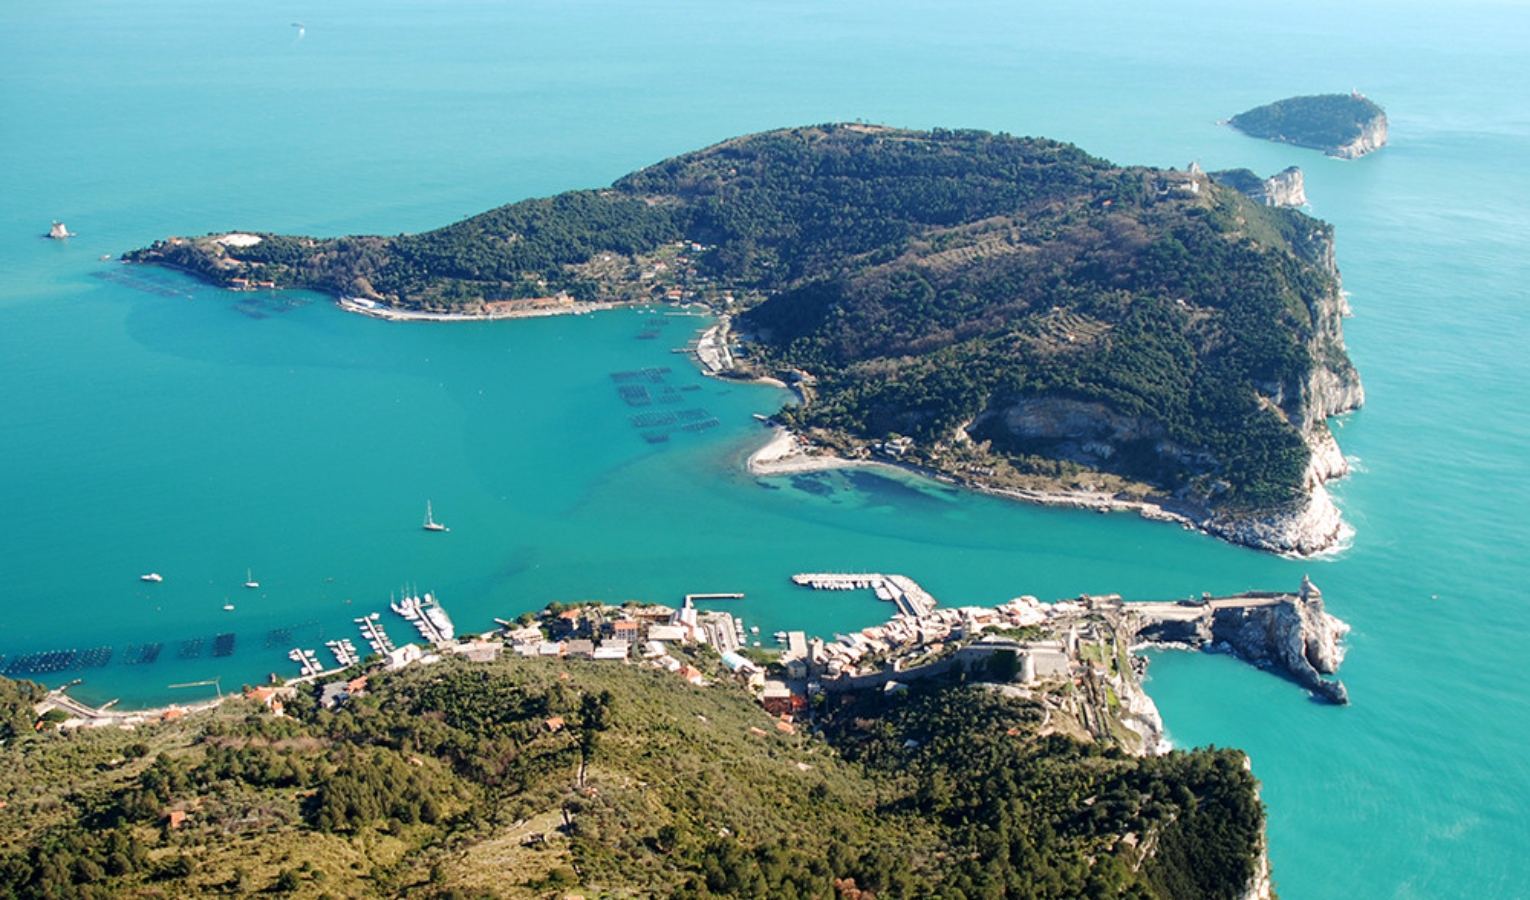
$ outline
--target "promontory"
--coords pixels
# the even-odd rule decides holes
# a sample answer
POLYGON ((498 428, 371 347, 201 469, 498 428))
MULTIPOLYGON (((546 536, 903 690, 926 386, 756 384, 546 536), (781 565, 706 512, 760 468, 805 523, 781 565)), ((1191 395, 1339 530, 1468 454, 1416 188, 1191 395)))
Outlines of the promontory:
POLYGON ((1354 159, 1380 148, 1387 141, 1387 119, 1383 108, 1355 91, 1349 94, 1330 94, 1293 97, 1252 109, 1231 118, 1227 123, 1250 136, 1323 151, 1326 155, 1346 159, 1354 159))
POLYGON ((175 266, 227 287, 309 288, 341 296, 348 308, 377 315, 485 316, 567 311, 620 303, 708 303, 727 324, 711 340, 735 348, 715 374, 774 378, 796 385, 802 400, 777 416, 816 453, 894 461, 968 485, 1033 500, 1133 508, 1200 527, 1236 542, 1282 552, 1313 553, 1338 543, 1345 528, 1321 484, 1346 470, 1326 421, 1364 400, 1341 335, 1342 300, 1331 226, 1290 208, 1264 205, 1200 172, 1117 166, 1065 143, 969 130, 920 132, 844 123, 743 136, 642 169, 605 188, 513 203, 428 233, 311 239, 252 231, 162 240, 125 258, 175 266))

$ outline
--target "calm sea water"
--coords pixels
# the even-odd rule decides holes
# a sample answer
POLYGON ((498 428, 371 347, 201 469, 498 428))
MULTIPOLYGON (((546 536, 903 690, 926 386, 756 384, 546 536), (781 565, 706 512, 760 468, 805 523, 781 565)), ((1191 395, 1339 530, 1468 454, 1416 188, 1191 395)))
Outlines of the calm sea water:
POLYGON ((113 646, 110 664, 82 672, 81 696, 143 704, 204 696, 209 689, 169 687, 217 678, 224 689, 293 669, 285 651, 345 635, 407 583, 436 591, 464 631, 560 599, 675 601, 686 591, 745 591, 735 609, 766 634, 791 625, 826 634, 880 620, 887 612, 868 596, 804 595, 786 581, 797 570, 904 571, 951 604, 1112 591, 1143 599, 1294 585, 1308 572, 1354 630, 1344 671, 1353 706, 1318 706, 1290 684, 1222 657, 1159 654, 1151 685, 1175 742, 1245 747, 1264 785, 1277 886, 1285 897, 1514 897, 1530 882, 1530 708, 1524 685, 1530 418, 1525 285, 1530 279, 1530 10, 1510 3, 1249 5, 805 3, 287 3, 83 2, 0 7, 0 486, 1 654, 113 646), (913 127, 966 126, 1067 139, 1117 162, 1304 170, 1314 213, 1338 225, 1340 262, 1356 314, 1346 331, 1371 402, 1337 429, 1359 472, 1336 492, 1358 535, 1352 548, 1325 561, 1283 561, 1133 518, 1021 507, 906 479, 861 474, 756 482, 738 464, 764 436, 750 416, 781 404, 779 392, 705 381, 674 353, 701 321, 639 312, 507 323, 399 325, 344 315, 314 295, 277 295, 253 304, 171 274, 100 261, 168 234, 239 228, 325 234, 420 231, 513 199, 603 184, 632 169, 742 132, 854 118, 913 127), (1393 145, 1358 163, 1249 140, 1210 123, 1276 97, 1356 87, 1388 107, 1393 145), (610 373, 666 367, 663 385, 719 425, 648 444, 610 373), (65 244, 39 238, 54 218, 79 233, 65 244), (450 534, 418 529, 427 498, 450 534), (218 633, 236 635, 232 656, 212 656, 218 633))

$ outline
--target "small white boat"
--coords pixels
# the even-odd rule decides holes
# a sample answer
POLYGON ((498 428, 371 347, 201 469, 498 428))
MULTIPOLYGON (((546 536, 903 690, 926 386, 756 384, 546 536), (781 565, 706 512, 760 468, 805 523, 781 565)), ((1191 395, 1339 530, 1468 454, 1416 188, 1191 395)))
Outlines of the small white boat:
POLYGON ((433 518, 430 501, 427 499, 427 509, 425 519, 422 528, 428 531, 447 532, 449 528, 443 524, 435 522, 433 518))
POLYGON ((235 606, 231 603, 226 602, 222 608, 225 611, 235 611, 235 606))
POLYGON ((52 224, 48 237, 57 240, 65 239, 74 236, 74 233, 68 231, 64 223, 55 220, 52 224))
POLYGON ((244 584, 244 588, 255 589, 260 587, 259 583, 253 579, 252 570, 247 569, 247 580, 244 584))
POLYGON ((152 573, 145 574, 141 576, 141 580, 145 582, 150 582, 157 583, 163 581, 163 577, 158 573, 150 572, 152 573))

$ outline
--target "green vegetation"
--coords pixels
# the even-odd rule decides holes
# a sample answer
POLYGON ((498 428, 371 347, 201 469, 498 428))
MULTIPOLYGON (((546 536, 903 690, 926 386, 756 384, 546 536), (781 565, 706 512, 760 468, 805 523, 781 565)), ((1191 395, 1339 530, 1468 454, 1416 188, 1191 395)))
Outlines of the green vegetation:
POLYGON ((955 683, 899 694, 833 698, 819 716, 820 737, 804 720, 785 733, 742 692, 724 684, 703 690, 661 671, 607 664, 518 659, 485 666, 452 661, 382 677, 337 713, 294 700, 291 718, 275 718, 255 703, 236 701, 203 718, 141 729, 23 736, 1 747, 0 897, 228 896, 490 898, 585 896, 711 898, 1235 897, 1246 883, 1259 853, 1263 814, 1241 753, 1210 750, 1139 759, 1044 730, 1040 706, 955 683))
POLYGON ((1329 265, 1332 229, 1296 211, 1260 207, 1234 191, 1182 173, 1115 166, 1064 143, 975 131, 913 132, 854 125, 827 125, 742 137, 632 173, 608 188, 512 204, 423 235, 322 240, 267 235, 252 247, 228 247, 213 238, 164 240, 127 258, 176 265, 227 285, 237 279, 361 296, 399 308, 477 312, 487 303, 561 294, 578 301, 660 301, 678 296, 737 312, 756 341, 744 370, 753 375, 803 369, 817 378, 812 404, 783 413, 789 423, 838 448, 859 448, 900 435, 916 442, 910 461, 1003 486, 1075 487, 1089 482, 1130 493, 1173 497, 1192 506, 1268 510, 1301 500, 1308 450, 1290 419, 1306 419, 1308 377, 1319 364, 1346 375, 1350 365, 1336 336, 1337 280, 1329 265), (1073 402, 1092 412, 1061 433, 1013 426, 1005 411, 1037 397, 1073 402))
POLYGON ((1229 120, 1229 124, 1250 136, 1322 150, 1331 153, 1359 138, 1365 129, 1378 121, 1385 123, 1385 111, 1374 102, 1356 94, 1326 94, 1288 98, 1241 113, 1229 120))
POLYGON ((29 681, 0 678, 0 740, 8 740, 32 732, 35 718, 32 714, 33 706, 44 698, 45 692, 42 686, 29 681))

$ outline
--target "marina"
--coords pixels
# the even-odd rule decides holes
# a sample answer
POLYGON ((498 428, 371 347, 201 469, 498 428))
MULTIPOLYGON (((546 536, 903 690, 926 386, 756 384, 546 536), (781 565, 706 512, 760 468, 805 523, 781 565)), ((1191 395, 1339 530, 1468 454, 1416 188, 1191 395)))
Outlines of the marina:
POLYGON ((406 593, 398 602, 389 602, 392 610, 411 623, 428 643, 437 646, 448 644, 454 639, 455 629, 449 617, 434 596, 429 592, 419 595, 406 593))
POLYGON ((314 651, 300 648, 295 648, 289 652, 288 657, 293 661, 299 663, 302 676, 317 676, 324 671, 314 651))
POLYGON ((353 643, 349 639, 327 640, 326 645, 335 657, 338 667, 347 668, 360 663, 360 657, 353 643))
POLYGON ((914 581, 906 576, 871 573, 864 574, 804 573, 791 576, 794 583, 817 590, 830 590, 835 591, 872 589, 879 599, 893 603, 901 613, 916 618, 927 616, 936 606, 936 600, 914 581))
POLYGON ((385 655, 393 651, 396 647, 378 622, 380 614, 375 612, 366 616, 355 619, 365 640, 375 653, 379 655, 385 655))

